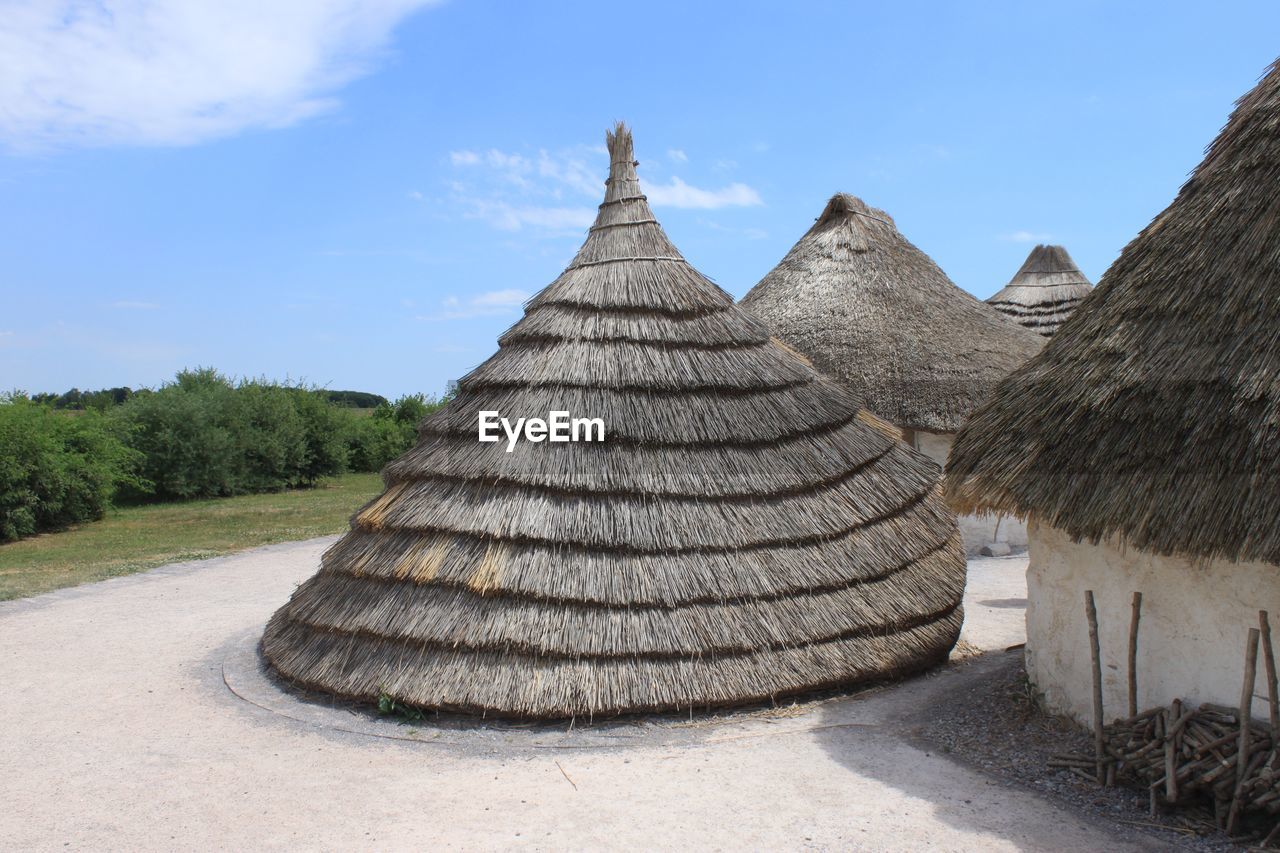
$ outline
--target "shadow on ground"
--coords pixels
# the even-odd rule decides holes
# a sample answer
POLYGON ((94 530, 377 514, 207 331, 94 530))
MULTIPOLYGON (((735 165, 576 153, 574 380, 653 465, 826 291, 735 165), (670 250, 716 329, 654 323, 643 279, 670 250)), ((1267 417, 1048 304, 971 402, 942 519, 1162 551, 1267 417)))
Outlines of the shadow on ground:
MULTIPOLYGON (((916 684, 884 698, 881 710, 883 725, 901 745, 901 750, 870 749, 868 740, 885 734, 832 726, 846 719, 851 709, 840 705, 827 706, 813 735, 828 756, 854 774, 872 777, 905 793, 935 818, 966 832, 988 832, 1026 850, 1064 850, 1064 840, 1054 834, 1052 827, 1026 820, 1008 821, 1006 806, 1012 801, 1048 803, 1115 837, 1117 850, 1219 849, 1188 844, 1180 834, 1140 826, 1146 809, 1135 810, 1132 797, 1115 791, 1105 796, 1072 778, 1037 772, 1051 753, 1073 751, 1089 741, 1076 726, 1039 715, 1034 722, 1022 713, 1020 703, 1031 699, 1014 695, 1024 682, 1021 649, 986 653, 922 677, 916 684), (1003 717, 1002 723, 982 732, 976 719, 989 714, 1003 717), (948 734, 957 728, 968 749, 955 749, 948 734), (989 753, 981 742, 984 737, 1001 740, 989 753), (1008 772, 1011 761, 1021 764, 1020 773, 1008 772), (954 774, 957 768, 973 772, 954 774)), ((1043 807, 1026 809, 1025 814, 1051 812, 1043 807)))

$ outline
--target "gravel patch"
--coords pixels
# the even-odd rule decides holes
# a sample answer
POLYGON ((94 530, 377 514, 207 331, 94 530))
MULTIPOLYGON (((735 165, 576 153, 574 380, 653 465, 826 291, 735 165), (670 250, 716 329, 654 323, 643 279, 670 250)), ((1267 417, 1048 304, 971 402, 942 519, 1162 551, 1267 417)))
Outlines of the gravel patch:
POLYGON ((966 679, 914 721, 913 735, 920 743, 936 747, 941 753, 991 775, 1046 796, 1083 814, 1119 830, 1136 828, 1176 849, 1223 853, 1248 849, 1232 842, 1214 826, 1212 808, 1191 808, 1150 817, 1147 791, 1121 785, 1105 789, 1068 771, 1050 768, 1046 764, 1056 754, 1091 755, 1093 750, 1091 732, 1068 718, 1045 712, 1038 703, 1035 691, 1026 676, 1021 648, 990 654, 1000 659, 990 672, 977 679, 966 679))

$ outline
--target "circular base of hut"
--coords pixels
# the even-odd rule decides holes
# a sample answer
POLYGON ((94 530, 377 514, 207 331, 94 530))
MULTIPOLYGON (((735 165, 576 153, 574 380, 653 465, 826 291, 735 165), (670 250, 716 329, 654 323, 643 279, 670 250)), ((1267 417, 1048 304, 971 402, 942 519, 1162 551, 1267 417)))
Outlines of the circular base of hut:
POLYGON ((611 749, 704 743, 777 732, 779 724, 812 716, 832 703, 869 696, 916 674, 942 666, 945 661, 934 661, 888 680, 861 682, 846 689, 820 690, 767 703, 680 713, 620 715, 605 718, 522 721, 443 712, 400 709, 382 714, 368 702, 355 702, 298 687, 281 679, 260 654, 260 630, 244 633, 229 644, 222 665, 223 682, 233 696, 261 710, 311 728, 348 736, 363 736, 462 749, 469 752, 509 752, 513 750, 611 749))

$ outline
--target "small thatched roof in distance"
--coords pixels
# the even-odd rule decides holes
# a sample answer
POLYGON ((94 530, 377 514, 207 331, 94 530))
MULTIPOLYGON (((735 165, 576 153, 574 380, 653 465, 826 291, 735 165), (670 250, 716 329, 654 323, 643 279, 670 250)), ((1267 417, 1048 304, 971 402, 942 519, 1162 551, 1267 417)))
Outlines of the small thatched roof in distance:
POLYGON ((1063 246, 1041 244, 1032 249, 1022 266, 1006 286, 986 300, 989 305, 1019 324, 1046 337, 1051 337, 1077 306, 1092 291, 1092 285, 1063 246))
POLYGON ((1092 542, 1117 534, 1133 546, 1160 553, 1280 563, 1280 66, 1278 62, 1244 98, 1174 201, 1126 247, 1088 299, 1039 356, 1007 380, 958 437, 951 454, 947 483, 958 503, 1026 515, 1092 542))
POLYGON ((516 716, 548 717, 717 706, 846 684, 919 668, 944 659, 959 633, 965 564, 953 516, 941 499, 936 466, 863 420, 855 396, 770 338, 767 328, 684 260, 663 232, 639 187, 629 132, 621 126, 607 136, 612 159, 604 202, 583 246, 565 272, 529 302, 524 317, 499 340, 499 351, 460 382, 457 397, 422 424, 419 444, 384 471, 388 490, 356 514, 350 531, 324 555, 321 568, 271 620, 261 646, 268 661, 289 680, 340 696, 375 701, 382 692, 411 705, 516 716), (492 409, 507 418, 546 417, 552 409, 605 420, 607 440, 601 443, 478 443, 477 414, 492 409))
POLYGON ((849 383, 872 412, 899 426, 936 432, 954 432, 995 387, 997 382, 1039 350, 1041 338, 1009 321, 954 284, 927 255, 905 239, 887 214, 846 193, 833 196, 814 225, 775 267, 743 299, 740 305, 767 323, 774 334, 808 356, 817 368, 849 383))

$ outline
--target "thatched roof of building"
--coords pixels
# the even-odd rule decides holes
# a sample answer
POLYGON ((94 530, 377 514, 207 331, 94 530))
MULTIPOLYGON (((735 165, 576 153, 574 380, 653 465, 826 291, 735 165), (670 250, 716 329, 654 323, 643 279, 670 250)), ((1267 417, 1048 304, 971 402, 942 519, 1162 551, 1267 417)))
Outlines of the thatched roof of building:
POLYGON ((986 300, 987 304, 1019 324, 1045 337, 1051 337, 1077 306, 1092 291, 1092 284, 1077 266, 1063 246, 1041 244, 1032 249, 1022 266, 1005 287, 986 300))
POLYGON ((1091 542, 1117 534, 1131 545, 1153 552, 1280 563, 1280 66, 1278 62, 1244 99, 1173 202, 1126 247, 1090 297, 1036 358, 1008 379, 956 439, 947 478, 957 502, 1029 516, 1091 542))
POLYGON ((740 305, 767 323, 774 334, 808 356, 818 369, 846 381, 875 414, 901 427, 937 432, 955 432, 1002 378, 1040 349, 1042 338, 1009 321, 954 284, 938 266, 899 232, 889 215, 846 193, 833 196, 816 222, 777 265, 743 299, 740 305))
POLYGON ((683 259, 655 220, 637 181, 630 134, 621 126, 607 137, 612 159, 604 202, 581 250, 560 277, 529 301, 524 317, 499 340, 499 351, 460 382, 457 398, 423 422, 419 445, 385 469, 386 491, 355 515, 351 530, 324 555, 321 568, 270 621, 262 645, 265 657, 286 679, 341 696, 371 701, 383 693, 410 705, 514 716, 546 717, 705 707, 753 701, 904 672, 944 659, 959 633, 965 565, 953 515, 941 500, 938 467, 868 424, 852 394, 770 339, 768 329, 683 259), (606 442, 487 444, 477 442, 477 414, 484 409, 514 420, 560 410, 606 421, 606 442))

